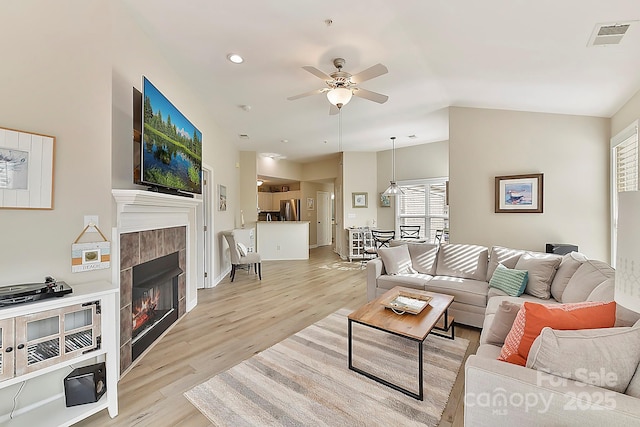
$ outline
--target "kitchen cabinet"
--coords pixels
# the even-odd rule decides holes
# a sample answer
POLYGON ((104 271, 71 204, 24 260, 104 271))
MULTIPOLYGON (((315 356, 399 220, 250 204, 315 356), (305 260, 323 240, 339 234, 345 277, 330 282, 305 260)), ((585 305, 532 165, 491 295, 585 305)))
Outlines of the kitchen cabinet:
MULTIPOLYGON (((273 193, 267 192, 258 192, 258 207, 260 211, 273 211, 273 193)), ((279 202, 278 204, 278 210, 279 208, 279 202)))
POLYGON ((0 413, 4 426, 42 425, 45 419, 48 426, 69 426, 103 409, 108 409, 110 416, 114 418, 117 414, 118 347, 116 326, 119 313, 116 308, 117 291, 108 281, 73 286, 73 293, 62 297, 5 307, 0 310, 0 401, 11 402, 19 395, 15 408, 0 407, 8 413, 0 413), (106 367, 106 392, 97 402, 66 408, 62 380, 75 368, 105 361, 106 367))

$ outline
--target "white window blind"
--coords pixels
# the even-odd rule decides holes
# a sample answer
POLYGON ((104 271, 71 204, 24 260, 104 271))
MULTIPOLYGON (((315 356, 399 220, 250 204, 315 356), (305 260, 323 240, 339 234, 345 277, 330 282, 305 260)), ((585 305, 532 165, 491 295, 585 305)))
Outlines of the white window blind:
POLYGON ((638 191, 638 136, 637 131, 636 132, 614 147, 615 153, 616 175, 616 184, 617 192, 634 191, 638 191))
POLYGON ((396 224, 401 225, 420 225, 420 238, 434 241, 436 230, 443 230, 448 228, 448 213, 446 204, 446 178, 441 178, 437 179, 430 179, 408 182, 399 182, 406 194, 397 196, 397 204, 398 208, 397 213, 396 224))

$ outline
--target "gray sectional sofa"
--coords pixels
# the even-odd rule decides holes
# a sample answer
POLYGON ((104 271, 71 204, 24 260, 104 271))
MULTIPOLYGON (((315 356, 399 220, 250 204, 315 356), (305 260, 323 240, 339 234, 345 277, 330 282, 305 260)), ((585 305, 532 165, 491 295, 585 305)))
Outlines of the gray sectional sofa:
POLYGON ((369 301, 397 285, 453 295, 455 300, 450 310, 456 322, 482 328, 479 347, 475 355, 469 357, 465 366, 465 425, 474 426, 548 425, 613 426, 640 425, 640 315, 617 306, 615 328, 574 331, 556 331, 546 327, 534 343, 525 367, 497 360, 519 307, 526 301, 555 305, 588 301, 613 301, 615 270, 606 263, 589 259, 577 253, 560 256, 494 246, 490 249, 482 246, 458 244, 436 245, 394 242, 394 247, 367 264, 367 294, 369 301), (529 283, 521 296, 510 296, 504 291, 488 286, 499 263, 510 269, 527 270, 529 283), (538 364, 537 357, 559 367, 550 373, 538 364), (614 386, 626 376, 628 382, 614 390, 607 383, 615 370, 614 386), (571 377, 577 372, 583 372, 584 382, 571 377))

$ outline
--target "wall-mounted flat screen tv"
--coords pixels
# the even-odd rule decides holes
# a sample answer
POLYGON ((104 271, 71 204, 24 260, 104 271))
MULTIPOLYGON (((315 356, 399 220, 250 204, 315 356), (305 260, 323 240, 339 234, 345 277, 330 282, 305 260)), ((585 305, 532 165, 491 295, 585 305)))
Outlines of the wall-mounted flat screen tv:
POLYGON ((142 129, 140 177, 140 184, 148 185, 161 191, 165 189, 201 194, 202 133, 143 75, 142 129))

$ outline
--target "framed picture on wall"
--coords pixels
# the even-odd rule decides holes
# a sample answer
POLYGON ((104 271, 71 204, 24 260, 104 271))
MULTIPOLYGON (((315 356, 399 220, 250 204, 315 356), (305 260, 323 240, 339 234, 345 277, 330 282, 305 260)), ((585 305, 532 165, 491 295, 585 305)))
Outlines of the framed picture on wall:
POLYGON ((219 201, 218 210, 221 211, 226 211, 227 209, 227 193, 226 186, 222 185, 218 185, 218 197, 219 201))
POLYGON ((53 209, 54 153, 56 138, 51 136, 4 128, 0 128, 0 208, 13 209, 53 209))
POLYGON ((368 206, 368 201, 367 199, 368 193, 364 192, 353 192, 352 195, 352 207, 355 208, 367 208, 368 206))
POLYGON ((543 213, 543 173, 537 174, 499 176, 495 177, 495 213, 543 213))
POLYGON ((386 195, 385 195, 382 193, 380 193, 380 207, 390 207, 391 203, 390 202, 390 196, 386 195))
POLYGON ((307 198, 307 210, 314 210, 314 199, 312 198, 307 198))

